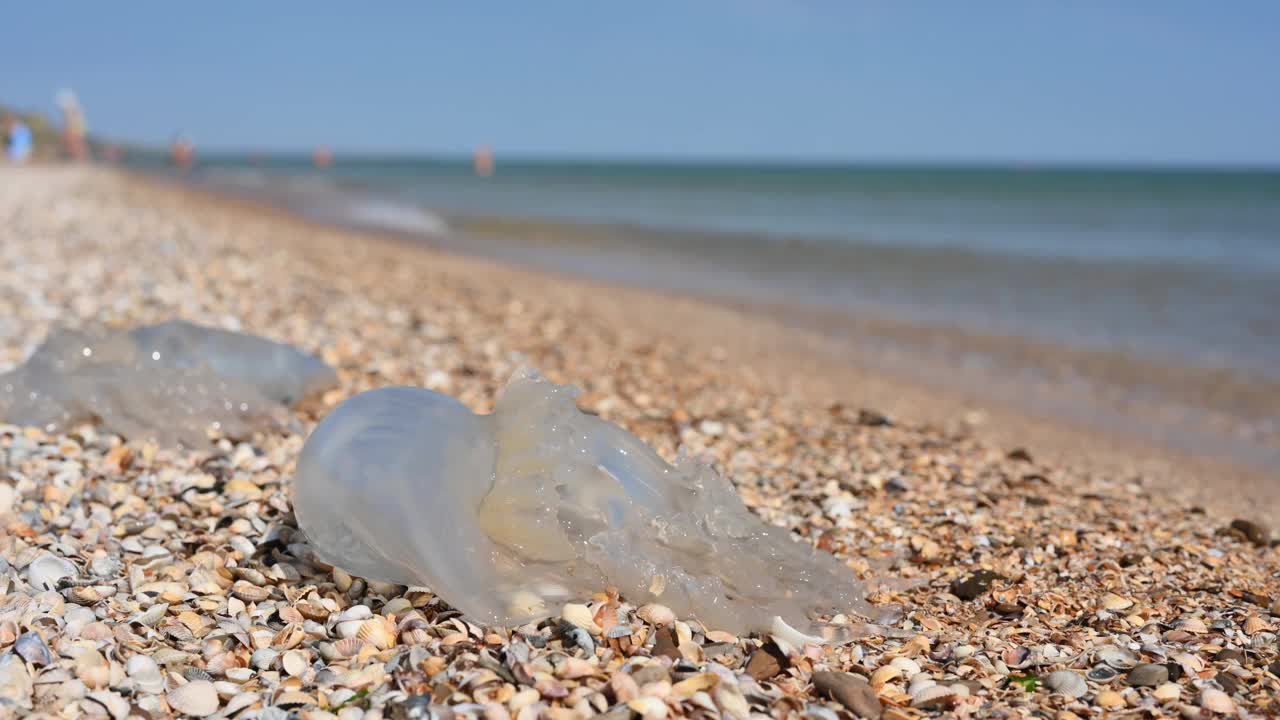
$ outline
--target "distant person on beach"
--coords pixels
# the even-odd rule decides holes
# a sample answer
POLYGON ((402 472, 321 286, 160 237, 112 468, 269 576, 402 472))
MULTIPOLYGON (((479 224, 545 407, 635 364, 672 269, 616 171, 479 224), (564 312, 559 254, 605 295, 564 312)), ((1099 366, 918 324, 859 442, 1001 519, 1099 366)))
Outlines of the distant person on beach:
POLYGON ((476 175, 482 177, 488 177, 493 174, 495 165, 493 153, 491 149, 487 146, 480 146, 475 152, 473 160, 473 168, 476 175))
POLYGON ((89 160, 90 154, 87 139, 88 128, 83 109, 75 93, 70 90, 63 90, 58 93, 57 102, 63 117, 63 136, 64 148, 71 159, 78 161, 89 160))
POLYGON ((25 163, 33 152, 34 146, 32 131, 21 119, 14 115, 7 115, 4 122, 5 136, 5 149, 7 159, 11 162, 20 164, 25 163))
POLYGON ((318 169, 328 168, 333 163, 333 155, 331 150, 326 146, 318 146, 313 152, 313 166, 318 169))
POLYGON ((170 158, 173 165, 184 172, 189 171, 194 164, 195 158, 195 147, 193 142, 183 133, 178 133, 174 138, 170 146, 170 158))

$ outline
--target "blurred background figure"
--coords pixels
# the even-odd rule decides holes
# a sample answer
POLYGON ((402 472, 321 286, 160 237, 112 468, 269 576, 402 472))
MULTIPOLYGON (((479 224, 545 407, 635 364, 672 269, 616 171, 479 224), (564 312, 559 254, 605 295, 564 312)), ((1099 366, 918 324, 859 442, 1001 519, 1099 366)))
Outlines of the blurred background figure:
POLYGON ((31 130, 18 116, 11 114, 6 114, 4 118, 4 140, 6 156, 9 161, 15 163, 24 163, 28 160, 34 149, 33 136, 31 130))
POLYGON ((475 175, 482 177, 488 177, 493 174, 495 164, 493 154, 491 148, 485 144, 476 149, 473 160, 473 166, 475 175))
POLYGON ((103 149, 103 158, 105 162, 112 163, 119 163, 124 159, 126 152, 123 146, 113 143, 106 145, 103 149))
POLYGON ((312 162, 314 167, 321 169, 327 168, 333 163, 333 155, 331 150, 326 146, 318 146, 313 152, 312 162))
POLYGON ((62 115, 63 123, 63 138, 64 148, 68 156, 75 161, 84 161, 90 159, 90 155, 87 139, 88 126, 83 109, 75 93, 67 88, 59 92, 57 96, 57 104, 62 115))
POLYGON ((170 160, 175 167, 185 172, 191 169, 195 160, 195 145, 185 133, 179 132, 174 137, 170 145, 170 160))

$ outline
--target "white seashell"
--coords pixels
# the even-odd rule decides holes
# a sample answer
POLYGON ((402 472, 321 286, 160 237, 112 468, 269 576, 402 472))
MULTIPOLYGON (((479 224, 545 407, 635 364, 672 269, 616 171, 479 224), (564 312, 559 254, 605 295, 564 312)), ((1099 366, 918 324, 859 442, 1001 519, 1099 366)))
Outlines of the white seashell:
POLYGON ((77 654, 74 662, 76 677, 92 690, 106 687, 110 680, 110 665, 104 656, 96 649, 89 647, 80 650, 77 654))
POLYGON ((651 603, 644 605, 637 609, 636 616, 647 623, 658 626, 663 626, 672 624, 675 620, 675 615, 673 611, 664 605, 651 603))
POLYGON ((1050 673, 1045 677, 1044 685, 1052 690, 1072 698, 1080 698, 1088 692, 1088 684, 1082 676, 1072 670, 1058 670, 1050 673))
POLYGON ((30 585, 40 591, 56 590, 60 579, 77 576, 78 571, 77 567, 69 561, 46 552, 37 557, 27 566, 26 571, 27 580, 30 585))
POLYGON ((283 655, 282 662, 282 667, 287 675, 294 677, 298 677, 302 675, 308 667, 308 663, 304 653, 297 650, 290 650, 283 655))
POLYGON ((264 670, 269 669, 276 658, 280 654, 277 650, 270 648, 259 648, 252 653, 250 660, 251 667, 260 670, 264 670))
POLYGON ((802 633, 789 625, 779 616, 774 616, 771 629, 771 637, 785 655, 790 656, 796 654, 808 644, 821 646, 826 642, 823 638, 802 633))
POLYGON ((934 684, 911 693, 913 707, 922 708, 941 708, 948 704, 956 695, 955 690, 948 686, 943 686, 934 684))
POLYGON ((196 717, 204 717, 214 714, 219 709, 219 701, 216 689, 212 683, 206 680, 196 680, 168 691, 167 699, 171 707, 179 713, 196 717))
POLYGON ((1096 649, 1094 653, 1096 660, 1118 669, 1129 669, 1135 666, 1139 659, 1131 652, 1123 648, 1113 645, 1105 645, 1096 649))
POLYGON ((0 654, 0 700, 11 702, 21 707, 29 708, 33 687, 32 679, 25 664, 20 657, 11 653, 0 654))
POLYGON ((1154 697, 1162 702, 1167 702, 1181 698, 1181 687, 1175 683, 1170 682, 1166 682, 1155 689, 1152 693, 1154 697))
POLYGON ((901 670, 904 676, 913 677, 921 672, 921 667, 917 662, 909 658, 903 657, 892 659, 890 665, 901 670))
POLYGON ((1225 692, 1212 688, 1205 688, 1201 694, 1199 705, 1203 708, 1212 712, 1223 714, 1230 714, 1235 712, 1235 704, 1225 692))
POLYGON ((134 654, 128 661, 126 665, 126 673, 132 681, 136 689, 149 694, 157 694, 164 691, 165 687, 164 677, 157 663, 150 657, 140 654, 134 654))
POLYGON ((111 691, 103 690, 89 693, 87 697, 100 704, 107 709, 109 716, 114 719, 123 720, 129 717, 130 703, 117 693, 111 691))
POLYGON ((591 633, 598 634, 602 633, 602 629, 594 622, 594 615, 588 606, 582 604, 572 603, 568 603, 563 606, 561 614, 562 619, 578 627, 585 629, 591 633))

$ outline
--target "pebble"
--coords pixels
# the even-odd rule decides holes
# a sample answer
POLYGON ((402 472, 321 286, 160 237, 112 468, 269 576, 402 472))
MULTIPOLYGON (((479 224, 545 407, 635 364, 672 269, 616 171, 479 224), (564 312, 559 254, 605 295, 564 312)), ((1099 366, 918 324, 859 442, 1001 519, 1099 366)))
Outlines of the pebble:
POLYGON ((990 570, 980 569, 952 582, 949 589, 951 594, 964 601, 969 601, 975 599, 988 592, 994 580, 1003 580, 1002 575, 990 570))
POLYGON ((833 672, 821 671, 813 673, 813 683, 816 691, 833 699, 850 711, 855 717, 876 720, 881 717, 883 710, 882 703, 865 678, 845 672, 833 672))
POLYGON ((1265 547, 1269 542, 1269 534, 1266 529, 1256 522, 1244 519, 1234 519, 1230 525, 1230 529, 1238 532, 1244 536, 1249 542, 1259 547, 1265 547))
POLYGON ((773 642, 767 642, 751 654, 746 663, 745 672, 757 681, 767 680, 774 677, 781 673, 789 664, 788 659, 773 642))
POLYGON ((1129 685, 1143 687, 1155 687, 1169 681, 1169 671, 1164 665, 1152 664, 1139 664, 1129 671, 1126 679, 1129 685))

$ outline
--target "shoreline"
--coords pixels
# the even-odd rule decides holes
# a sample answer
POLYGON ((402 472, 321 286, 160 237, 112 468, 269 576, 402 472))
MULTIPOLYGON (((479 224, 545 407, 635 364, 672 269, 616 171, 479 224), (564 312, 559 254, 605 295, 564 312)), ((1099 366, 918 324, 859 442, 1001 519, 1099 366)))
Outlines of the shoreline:
MULTIPOLYGON (((1248 423, 1223 408, 1246 409, 1256 420, 1274 417, 1272 399, 1280 396, 1280 385, 1256 387, 1210 369, 1137 362, 1121 354, 1072 349, 1026 339, 995 336, 865 314, 858 316, 801 306, 731 299, 609 281, 474 245, 491 238, 466 226, 435 237, 312 219, 270 200, 125 170, 120 176, 155 191, 189 194, 219 207, 230 207, 314 229, 323 229, 443 257, 538 286, 541 276, 600 297, 623 296, 614 304, 594 303, 593 310, 611 312, 618 323, 644 325, 651 338, 669 335, 688 346, 711 342, 747 356, 782 388, 790 367, 806 368, 806 382, 789 386, 813 402, 839 401, 872 405, 890 414, 930 424, 955 425, 957 418, 978 419, 977 423, 961 422, 963 432, 975 431, 1006 447, 1036 447, 1054 462, 1072 461, 1108 472, 1139 472, 1167 490, 1210 508, 1262 516, 1279 505, 1280 428, 1251 441, 1241 437, 1248 423), (1224 382, 1224 407, 1196 407, 1195 400, 1205 400, 1203 387, 1180 399, 1175 393, 1190 380, 1200 383, 1224 382), (1082 365, 1091 366, 1113 384, 1073 384, 1053 375, 1072 375, 1082 365), (1136 398, 1128 391, 1153 380, 1159 383, 1158 398, 1136 398), (683 321, 654 324, 652 315, 683 317, 683 321), (1223 483, 1240 491, 1243 497, 1222 497, 1223 483), (964 363, 962 358, 976 356, 999 363, 964 363), (664 311, 635 313, 631 308, 664 307, 664 311), (1036 377, 1011 377, 1028 371, 1036 377)), ((519 221, 546 231, 562 224, 519 221)))

